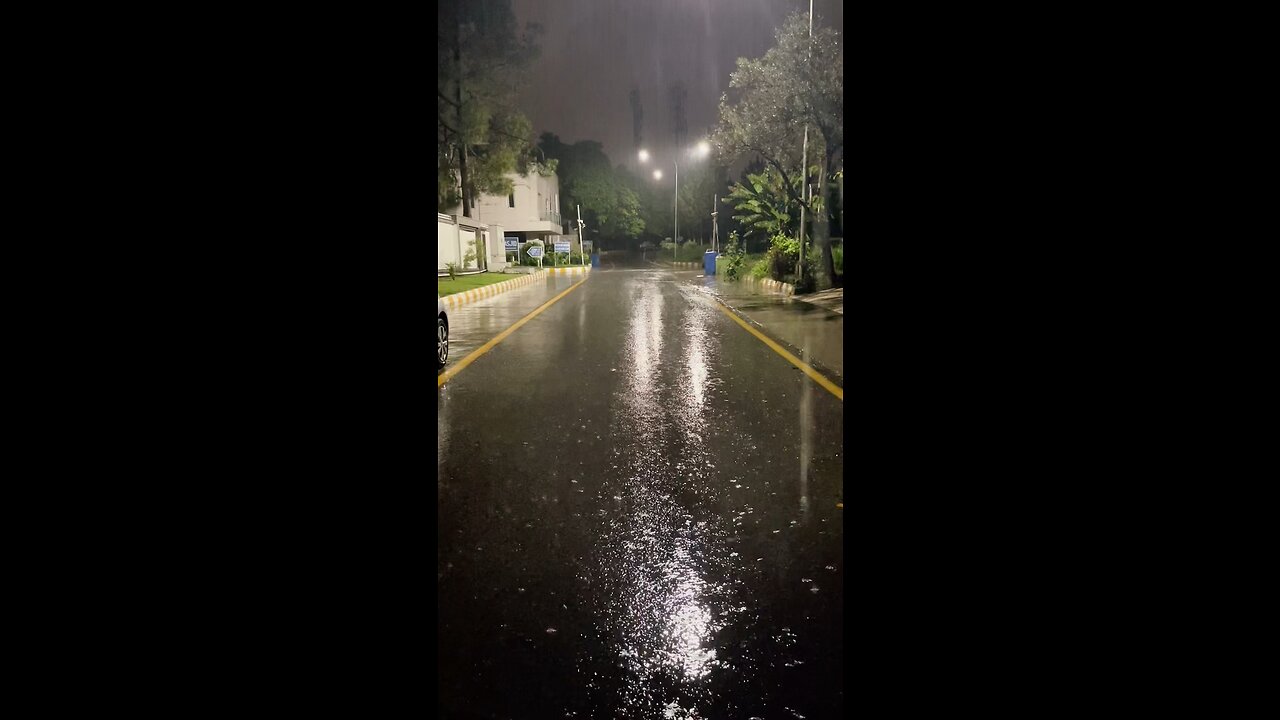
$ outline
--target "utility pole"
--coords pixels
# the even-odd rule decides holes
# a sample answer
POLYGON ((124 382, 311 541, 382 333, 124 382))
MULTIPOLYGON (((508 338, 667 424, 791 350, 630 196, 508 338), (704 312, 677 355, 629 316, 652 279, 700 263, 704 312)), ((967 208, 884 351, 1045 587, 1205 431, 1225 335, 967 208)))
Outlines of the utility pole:
POLYGON ((718 226, 717 222, 718 210, 718 194, 713 197, 713 211, 711 215, 713 224, 713 233, 712 252, 718 252, 718 226))
POLYGON ((673 252, 673 267, 678 258, 679 235, 678 232, 678 160, 674 161, 675 169, 675 191, 674 210, 675 208, 674 221, 673 252))
POLYGON ((582 235, 584 223, 581 218, 580 203, 577 207, 577 219, 580 249, 580 258, 581 264, 585 265, 583 253, 584 251, 582 235))

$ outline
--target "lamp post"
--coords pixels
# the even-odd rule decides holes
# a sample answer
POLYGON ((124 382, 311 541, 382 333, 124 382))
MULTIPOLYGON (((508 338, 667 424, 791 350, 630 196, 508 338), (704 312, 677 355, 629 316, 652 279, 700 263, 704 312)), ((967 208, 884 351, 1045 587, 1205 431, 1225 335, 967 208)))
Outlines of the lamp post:
MULTIPOLYGON (((678 155, 672 160, 674 168, 674 184, 675 188, 673 205, 674 209, 673 252, 673 265, 678 257, 679 236, 678 231, 678 155)), ((710 144, 705 140, 699 142, 695 147, 689 150, 690 155, 700 158, 708 156, 710 152, 710 144)), ((641 163, 647 163, 650 156, 648 152, 642 149, 637 153, 641 163)), ((661 170, 655 169, 653 175, 656 180, 661 180, 662 176, 661 170)))

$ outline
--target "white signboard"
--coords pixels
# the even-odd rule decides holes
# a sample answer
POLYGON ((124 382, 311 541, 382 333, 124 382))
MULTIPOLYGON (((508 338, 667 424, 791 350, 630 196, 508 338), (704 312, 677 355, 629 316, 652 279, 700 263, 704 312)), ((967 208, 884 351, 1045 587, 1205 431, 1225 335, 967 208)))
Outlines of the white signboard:
POLYGON ((570 253, 570 242, 560 242, 558 241, 554 243, 555 253, 570 253))

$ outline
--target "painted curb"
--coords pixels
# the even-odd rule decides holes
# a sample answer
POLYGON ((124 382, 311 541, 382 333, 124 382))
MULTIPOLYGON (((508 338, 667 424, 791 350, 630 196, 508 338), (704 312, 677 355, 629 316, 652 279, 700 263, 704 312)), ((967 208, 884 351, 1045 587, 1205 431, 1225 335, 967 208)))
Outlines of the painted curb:
POLYGON ((444 296, 441 298, 447 308, 456 308, 473 301, 493 296, 512 289, 534 282, 542 277, 542 273, 536 272, 529 274, 522 274, 511 280, 444 296))
POLYGON ((563 267, 543 268, 543 270, 553 275, 558 275, 577 274, 589 272, 592 266, 573 266, 571 267, 563 267))
POLYGON ((749 275, 741 279, 742 283, 749 286, 757 286, 761 289, 769 293, 787 296, 793 296, 795 292, 794 284, 785 283, 768 278, 759 279, 749 275))

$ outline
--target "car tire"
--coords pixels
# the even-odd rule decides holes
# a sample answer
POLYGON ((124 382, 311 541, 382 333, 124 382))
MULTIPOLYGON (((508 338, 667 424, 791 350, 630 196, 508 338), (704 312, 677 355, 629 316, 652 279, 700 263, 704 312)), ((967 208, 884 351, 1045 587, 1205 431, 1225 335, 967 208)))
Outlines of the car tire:
POLYGON ((443 367, 447 361, 449 348, 448 325, 446 321, 442 318, 438 318, 438 367, 443 367))

